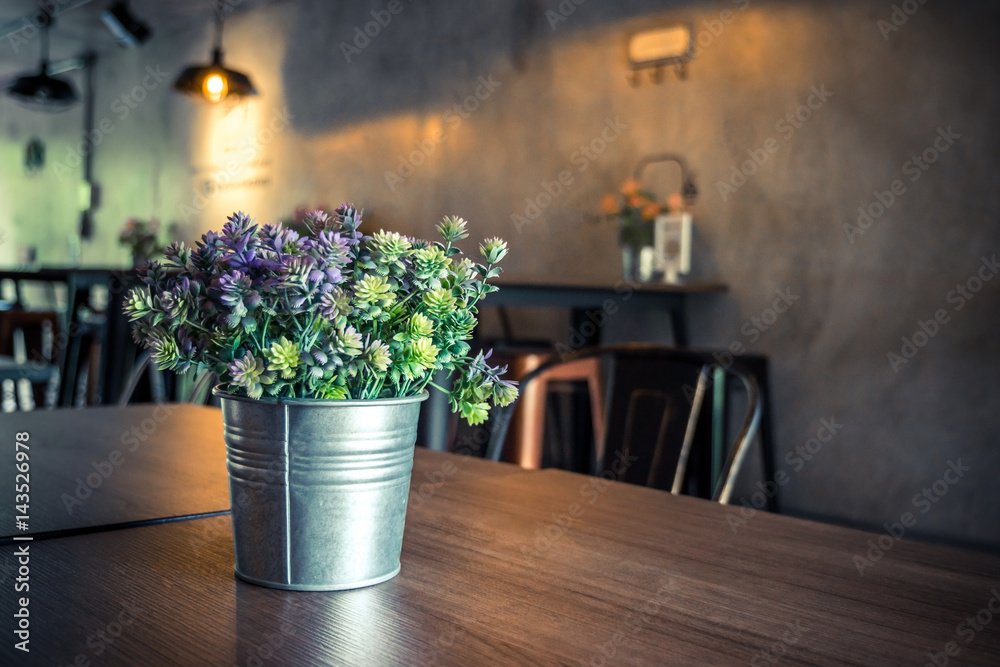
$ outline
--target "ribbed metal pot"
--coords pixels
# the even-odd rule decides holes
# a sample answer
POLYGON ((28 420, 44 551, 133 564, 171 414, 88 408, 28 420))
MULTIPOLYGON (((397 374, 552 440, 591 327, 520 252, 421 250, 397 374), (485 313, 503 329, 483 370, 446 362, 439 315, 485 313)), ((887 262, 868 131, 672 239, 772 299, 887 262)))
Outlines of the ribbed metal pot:
POLYGON ((289 590, 322 591, 358 588, 386 581, 399 573, 401 548, 420 404, 428 395, 391 399, 363 400, 275 399, 256 400, 226 394, 218 386, 213 393, 221 399, 230 485, 237 576, 252 583, 289 590))

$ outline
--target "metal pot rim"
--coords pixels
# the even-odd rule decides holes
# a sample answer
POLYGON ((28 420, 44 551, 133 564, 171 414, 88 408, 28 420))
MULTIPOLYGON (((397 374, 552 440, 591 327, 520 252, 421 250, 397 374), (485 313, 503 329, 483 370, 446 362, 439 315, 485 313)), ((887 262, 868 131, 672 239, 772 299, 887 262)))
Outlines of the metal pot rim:
POLYGON ((418 395, 375 399, 332 399, 273 397, 255 399, 248 397, 231 394, 225 391, 222 384, 218 384, 212 390, 213 395, 222 399, 250 403, 260 403, 273 405, 280 404, 301 406, 324 407, 383 406, 406 404, 423 401, 429 398, 429 393, 425 390, 418 395))

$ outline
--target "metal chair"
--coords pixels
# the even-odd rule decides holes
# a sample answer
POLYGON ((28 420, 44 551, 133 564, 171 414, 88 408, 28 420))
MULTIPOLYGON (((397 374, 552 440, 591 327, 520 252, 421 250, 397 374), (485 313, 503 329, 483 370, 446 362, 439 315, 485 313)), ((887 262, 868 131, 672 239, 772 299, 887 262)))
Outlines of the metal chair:
MULTIPOLYGON (((711 353, 640 344, 629 344, 584 349, 543 364, 523 378, 520 388, 523 394, 533 381, 557 372, 563 364, 599 359, 605 369, 605 405, 592 410, 592 414, 602 411, 605 416, 604 429, 595 429, 596 436, 591 453, 591 473, 622 481, 710 498, 724 504, 730 500, 735 480, 760 425, 762 406, 757 380, 737 362, 721 365, 711 353), (733 445, 724 453, 727 377, 737 378, 745 389, 746 408, 733 445), (702 410, 711 385, 715 387, 710 399, 712 411, 702 410), (703 437, 706 430, 711 431, 711 438, 703 437)), ((496 414, 486 454, 488 459, 499 460, 514 409, 512 404, 496 414)))
MULTIPOLYGON (((167 403, 167 389, 163 371, 159 370, 152 361, 150 351, 145 351, 138 357, 117 404, 121 407, 127 406, 131 400, 144 374, 149 374, 150 394, 153 403, 167 403)), ((208 395, 207 391, 216 375, 211 372, 203 371, 200 376, 195 378, 187 392, 178 382, 175 390, 183 403, 204 403, 208 395)))
POLYGON ((0 407, 3 411, 32 410, 42 404, 46 409, 55 407, 58 397, 60 382, 59 367, 56 362, 57 348, 57 313, 11 310, 0 313, 0 356, 0 378, 2 387, 0 407))

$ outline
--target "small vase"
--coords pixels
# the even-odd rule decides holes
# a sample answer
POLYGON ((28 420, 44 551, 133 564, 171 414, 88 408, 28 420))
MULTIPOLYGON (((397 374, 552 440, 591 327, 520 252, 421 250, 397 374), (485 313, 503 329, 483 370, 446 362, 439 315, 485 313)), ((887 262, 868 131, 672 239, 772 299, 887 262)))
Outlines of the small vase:
POLYGON ((268 587, 302 591, 326 591, 358 588, 383 582, 398 574, 420 404, 429 394, 400 398, 370 400, 254 399, 229 395, 217 387, 213 393, 221 400, 230 484, 236 575, 243 580, 268 587))
POLYGON ((642 246, 622 245, 621 249, 624 281, 631 283, 644 283, 652 281, 655 276, 655 252, 652 246, 642 246))

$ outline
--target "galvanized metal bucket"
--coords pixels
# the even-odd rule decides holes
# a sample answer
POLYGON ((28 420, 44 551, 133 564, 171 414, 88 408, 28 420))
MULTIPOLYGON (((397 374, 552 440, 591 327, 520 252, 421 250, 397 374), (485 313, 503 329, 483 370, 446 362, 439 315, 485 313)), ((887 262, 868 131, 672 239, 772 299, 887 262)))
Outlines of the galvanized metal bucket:
POLYGON ((236 576, 259 585, 290 590, 323 591, 358 588, 384 582, 400 571, 400 555, 420 404, 428 395, 378 400, 254 399, 228 395, 217 386, 213 393, 221 399, 231 495, 236 576))

